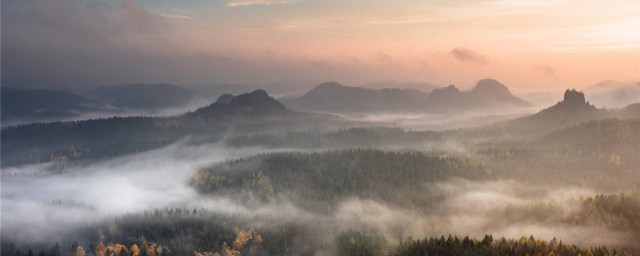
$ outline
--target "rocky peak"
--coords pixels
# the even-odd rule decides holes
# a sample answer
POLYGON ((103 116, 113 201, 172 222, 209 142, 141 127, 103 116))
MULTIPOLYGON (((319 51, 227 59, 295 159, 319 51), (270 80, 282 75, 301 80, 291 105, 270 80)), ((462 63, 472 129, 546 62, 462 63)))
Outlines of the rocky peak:
POLYGON ((512 95, 507 87, 496 80, 494 79, 481 79, 472 90, 472 92, 483 94, 502 95, 512 95))
POLYGON ((250 93, 241 94, 235 97, 230 94, 221 95, 216 102, 205 107, 200 108, 191 114, 204 118, 218 118, 228 116, 235 116, 239 115, 244 116, 257 116, 280 115, 290 112, 282 103, 268 95, 266 91, 262 90, 256 90, 250 93))
POLYGON ((230 94, 224 94, 219 97, 218 98, 215 103, 218 104, 229 104, 235 97, 234 95, 230 94))
POLYGON ((251 112, 258 112, 281 111, 287 109, 283 104, 278 101, 270 96, 269 96, 267 92, 263 90, 256 90, 252 92, 245 94, 241 94, 233 98, 229 103, 229 105, 235 108, 245 110, 251 110, 251 112))
POLYGON ((585 96, 583 92, 574 90, 576 89, 567 89, 565 92, 563 101, 567 104, 574 105, 581 105, 586 103, 585 96))

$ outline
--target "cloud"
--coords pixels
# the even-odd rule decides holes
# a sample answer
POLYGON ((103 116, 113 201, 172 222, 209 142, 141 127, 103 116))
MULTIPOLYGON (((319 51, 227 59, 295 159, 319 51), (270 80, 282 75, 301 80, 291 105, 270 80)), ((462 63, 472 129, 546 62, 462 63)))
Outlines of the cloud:
POLYGON ((159 16, 148 11, 137 2, 137 0, 125 0, 121 5, 121 9, 124 13, 129 22, 128 26, 133 26, 138 29, 149 30, 155 30, 161 25, 162 21, 159 16))
POLYGON ((166 27, 161 16, 148 11, 135 0, 125 0, 119 5, 113 5, 112 1, 98 0, 81 1, 76 0, 44 1, 22 0, 3 0, 2 21, 6 25, 3 29, 3 45, 5 37, 13 40, 28 39, 35 37, 42 37, 42 39, 48 39, 60 37, 70 37, 75 40, 83 40, 102 41, 129 33, 140 33, 157 32, 166 27))
POLYGON ((235 205, 225 198, 202 197, 189 184, 192 174, 201 167, 230 158, 236 158, 271 151, 258 148, 227 149, 217 144, 211 144, 195 146, 188 145, 188 139, 157 150, 116 158, 86 166, 73 168, 62 174, 48 174, 47 164, 31 165, 2 169, 3 174, 13 173, 18 175, 2 178, 2 204, 1 211, 2 237, 33 242, 46 242, 55 241, 67 235, 79 226, 95 222, 107 217, 157 208, 172 207, 205 208, 223 212, 235 212, 242 211, 242 206, 235 205))
POLYGON ((171 28, 162 15, 150 12, 134 0, 128 0, 120 2, 101 0, 64 0, 56 1, 8 0, 2 2, 1 16, 3 25, 2 36, 2 83, 17 86, 52 86, 67 84, 72 86, 91 83, 106 84, 115 83, 119 76, 130 82, 133 76, 139 76, 143 74, 136 71, 149 65, 147 60, 159 56, 147 53, 154 50, 159 51, 166 40, 156 40, 171 28))
POLYGON ((618 246, 635 241, 623 232, 614 232, 603 227, 567 225, 562 222, 576 210, 568 199, 597 194, 594 189, 571 186, 556 188, 534 185, 522 186, 521 182, 514 180, 475 181, 456 179, 426 184, 417 194, 434 199, 431 206, 401 207, 366 198, 352 197, 343 199, 334 210, 326 212, 309 211, 296 205, 295 194, 279 189, 279 199, 274 205, 268 204, 243 203, 231 197, 199 194, 189 185, 192 175, 202 167, 216 162, 286 149, 265 149, 254 147, 229 149, 219 144, 194 145, 186 139, 172 145, 156 150, 120 157, 69 169, 66 173, 54 174, 48 173, 47 164, 30 165, 3 169, 0 221, 2 225, 2 238, 11 241, 23 241, 48 243, 53 241, 87 239, 86 234, 77 231, 97 226, 115 217, 151 209, 173 208, 204 209, 224 214, 231 214, 237 219, 254 216, 246 225, 253 227, 276 228, 280 225, 298 223, 301 231, 308 228, 313 236, 302 239, 306 243, 325 236, 324 243, 333 243, 333 239, 340 231, 351 229, 385 236, 390 239, 411 235, 415 237, 451 235, 481 237, 485 234, 515 238, 529 234, 548 240, 556 237, 564 241, 588 246, 599 245, 618 246), (546 205, 554 212, 551 218, 535 219, 527 218, 530 206, 546 205), (525 209, 511 213, 510 209, 525 209), (602 236, 593 236, 594 232, 602 236))
POLYGON ((158 12, 157 14, 163 17, 171 19, 191 20, 194 19, 194 18, 189 10, 187 10, 176 8, 171 8, 166 11, 162 12, 158 12))
POLYGON ((227 3, 227 6, 232 7, 248 6, 255 5, 277 5, 288 4, 298 2, 295 0, 232 0, 227 3))
POLYGON ((533 65, 532 68, 539 72, 543 74, 551 77, 555 77, 555 70, 550 67, 545 65, 535 64, 537 65, 533 65))
POLYGON ((381 51, 377 51, 379 52, 374 53, 375 58, 380 62, 385 63, 393 63, 394 61, 393 57, 385 52, 381 51))
POLYGON ((482 65, 486 63, 486 58, 482 55, 470 49, 466 48, 454 48, 448 53, 452 56, 459 61, 465 63, 475 64, 482 65))
POLYGON ((188 10, 187 10, 176 8, 171 8, 170 11, 176 13, 192 13, 188 10))
POLYGON ((194 19, 194 17, 185 15, 172 14, 162 13, 157 13, 160 15, 167 18, 180 19, 186 20, 190 20, 194 19))

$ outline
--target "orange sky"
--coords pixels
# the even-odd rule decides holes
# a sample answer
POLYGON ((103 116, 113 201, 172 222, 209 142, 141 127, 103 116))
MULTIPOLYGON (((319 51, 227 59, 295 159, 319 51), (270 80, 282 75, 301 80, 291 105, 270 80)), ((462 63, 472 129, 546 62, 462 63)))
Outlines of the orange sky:
MULTIPOLYGON (((239 0, 221 1, 197 0, 179 1, 157 0, 124 0, 122 6, 114 5, 112 14, 130 22, 115 28, 100 26, 84 28, 88 30, 108 30, 103 43, 107 45, 97 50, 95 62, 104 62, 100 67, 119 66, 108 61, 123 61, 114 57, 129 51, 144 55, 126 63, 139 62, 138 67, 148 63, 150 68, 124 74, 113 71, 121 81, 136 79, 182 83, 235 82, 271 82, 284 81, 305 84, 333 81, 355 84, 389 80, 433 83, 439 85, 455 84, 461 87, 471 87, 477 80, 487 77, 497 78, 517 92, 563 89, 567 87, 583 88, 607 79, 625 82, 640 82, 640 0, 603 1, 587 0, 580 1, 564 0, 519 1, 515 0, 434 1, 306 0, 239 0), (117 49, 107 58, 98 58, 99 54, 110 48, 117 49)), ((92 19, 90 15, 80 16, 82 9, 67 13, 40 7, 45 16, 57 23, 56 15, 72 16, 72 23, 60 18, 59 30, 78 31, 74 24, 79 19, 92 19)), ((35 41, 23 29, 16 33, 30 41, 35 41)), ((73 49, 92 49, 91 43, 73 49)), ((100 82, 109 84, 109 78, 105 77, 100 82)), ((62 0, 61 5, 75 1, 62 0)), ((71 80, 72 74, 63 78, 71 80)))

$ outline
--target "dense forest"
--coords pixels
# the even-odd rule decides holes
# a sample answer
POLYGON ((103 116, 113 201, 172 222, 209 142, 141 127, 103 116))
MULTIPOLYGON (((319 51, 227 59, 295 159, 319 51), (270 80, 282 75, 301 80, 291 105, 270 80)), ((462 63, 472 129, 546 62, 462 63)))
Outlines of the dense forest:
POLYGON ((204 210, 174 209, 157 210, 115 218, 92 234, 86 234, 86 238, 94 238, 87 244, 73 242, 66 244, 57 243, 47 247, 39 246, 34 247, 3 244, 2 256, 17 255, 77 256, 92 255, 158 256, 165 255, 192 255, 197 256, 218 255, 222 256, 243 255, 311 255, 322 252, 334 255, 387 256, 404 255, 416 256, 435 255, 578 255, 634 255, 622 250, 612 249, 605 246, 583 247, 565 242, 556 238, 546 241, 530 235, 524 236, 519 239, 495 238, 491 235, 486 235, 481 239, 453 236, 428 237, 423 239, 415 239, 410 236, 391 239, 375 234, 370 234, 350 229, 339 232, 332 241, 318 237, 317 231, 309 227, 309 223, 286 224, 273 228, 241 228, 251 216, 223 215, 204 210))
POLYGON ((564 244, 556 239, 547 242, 542 240, 536 239, 532 236, 527 237, 523 237, 517 240, 503 238, 494 240, 492 236, 487 235, 481 240, 472 239, 468 237, 461 238, 449 236, 447 239, 443 236, 439 238, 409 239, 401 242, 398 248, 393 255, 404 256, 452 255, 517 255, 521 256, 530 255, 542 255, 553 256, 558 255, 579 256, 583 256, 629 255, 625 252, 620 253, 615 250, 610 251, 605 247, 581 248, 575 245, 570 245, 564 244))
MULTIPOLYGON (((71 122, 38 123, 2 129, 3 182, 23 182, 34 189, 48 181, 69 182, 91 175, 108 181, 110 189, 98 193, 108 199, 111 193, 134 188, 116 184, 125 183, 151 194, 176 187, 187 196, 167 203, 161 200, 146 203, 144 197, 123 203, 146 206, 142 211, 122 213, 120 209, 101 208, 102 199, 70 201, 56 198, 43 204, 30 202, 31 207, 5 200, 21 210, 83 215, 87 212, 101 216, 94 219, 79 218, 77 224, 61 228, 52 223, 49 233, 58 235, 25 241, 9 233, 38 230, 42 227, 21 227, 11 224, 2 231, 2 255, 195 255, 510 255, 625 255, 639 253, 640 225, 640 156, 640 118, 618 118, 621 112, 596 109, 580 99, 573 103, 564 102, 531 116, 484 127, 440 131, 416 130, 345 120, 330 115, 296 112, 286 108, 262 91, 250 94, 220 97, 218 102, 180 116, 168 117, 123 117, 71 122), (550 126, 536 132, 513 136, 529 123, 541 119, 550 126), (135 176, 136 169, 156 162, 151 172, 135 176), (582 116, 565 120, 566 111, 584 111, 582 116), (21 169, 25 163, 48 163, 42 166, 28 165, 28 172, 21 169), (192 165, 174 164, 182 160, 198 162, 192 165), (154 179, 168 179, 172 183, 153 183, 154 179), (113 158, 139 152, 134 158, 113 158), (163 154, 149 150, 171 148, 163 154), (140 161, 130 165, 122 165, 123 161, 140 161), (184 174, 162 177, 171 172, 184 174), (168 164, 170 172, 160 171, 168 164)), ((25 194, 3 192, 3 200, 30 196, 27 189, 25 194)), ((74 196, 88 187, 73 191, 74 196)))
POLYGON ((0 0, 1 45, 0 96, 0 256, 623 256, 640 255, 640 0, 606 1, 439 0, 435 1, 305 0, 0 0))
POLYGON ((228 133, 241 134, 258 130, 269 131, 287 129, 295 131, 297 126, 302 129, 310 127, 309 122, 323 122, 327 128, 349 124, 332 116, 319 114, 302 114, 289 110, 262 90, 257 90, 251 93, 242 94, 227 100, 222 99, 209 105, 179 116, 165 117, 117 117, 76 121, 25 124, 2 129, 2 166, 7 167, 23 164, 47 162, 52 160, 69 162, 102 159, 155 149, 175 143, 179 138, 192 137, 195 143, 210 143, 218 141, 228 133))
POLYGON ((222 163, 200 171, 195 174, 192 183, 197 190, 204 193, 230 195, 248 200, 254 196, 266 201, 275 201, 281 196, 291 199, 306 209, 329 210, 331 206, 349 197, 367 198, 398 205, 428 207, 430 199, 417 192, 422 191, 426 183, 454 177, 473 179, 491 178, 491 170, 470 159, 461 160, 448 156, 442 152, 431 154, 413 151, 398 152, 367 149, 350 150, 330 151, 318 153, 302 153, 296 152, 274 153, 222 163))
POLYGON ((445 134, 432 131, 419 131, 407 130, 396 127, 352 127, 329 132, 298 132, 276 133, 255 133, 230 137, 225 139, 225 145, 232 147, 260 146, 274 148, 326 149, 364 147, 377 147, 381 146, 394 147, 423 147, 427 144, 438 145, 443 143, 447 140, 445 134))

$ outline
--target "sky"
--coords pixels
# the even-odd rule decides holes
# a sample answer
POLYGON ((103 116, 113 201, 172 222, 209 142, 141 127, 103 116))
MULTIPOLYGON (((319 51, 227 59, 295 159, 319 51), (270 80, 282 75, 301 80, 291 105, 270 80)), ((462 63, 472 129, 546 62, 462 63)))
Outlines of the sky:
POLYGON ((91 87, 118 83, 165 82, 181 84, 252 83, 282 83, 305 86, 334 80, 346 84, 361 84, 385 81, 426 82, 443 86, 451 84, 467 89, 483 78, 495 78, 516 92, 561 91, 569 87, 584 88, 604 80, 640 82, 640 1, 552 0, 528 1, 506 0, 440 0, 428 1, 406 0, 384 1, 357 0, 91 0, 2 0, 2 86, 23 87, 91 87))

